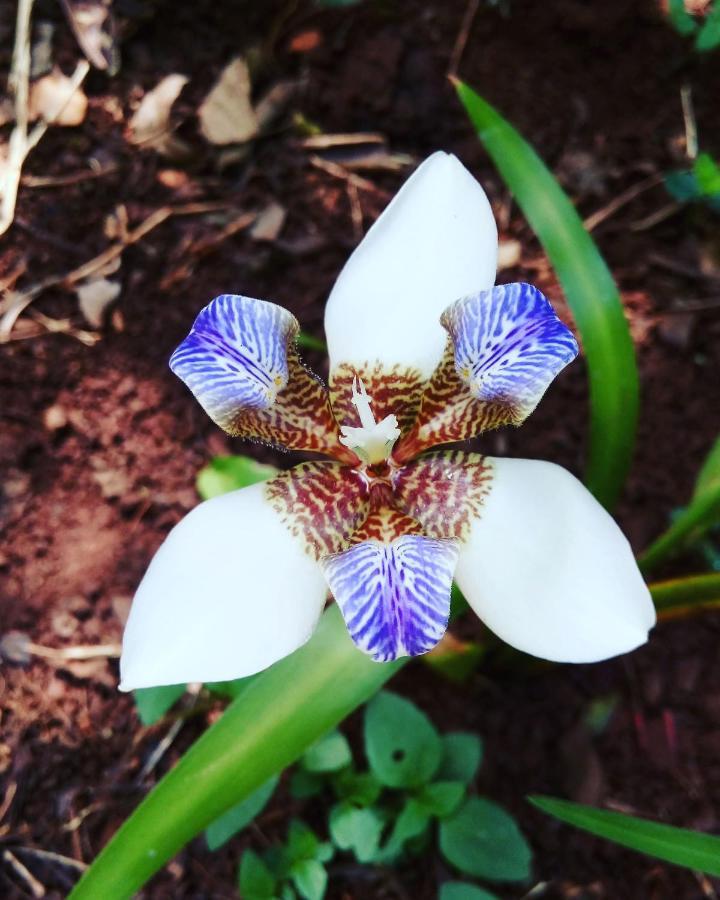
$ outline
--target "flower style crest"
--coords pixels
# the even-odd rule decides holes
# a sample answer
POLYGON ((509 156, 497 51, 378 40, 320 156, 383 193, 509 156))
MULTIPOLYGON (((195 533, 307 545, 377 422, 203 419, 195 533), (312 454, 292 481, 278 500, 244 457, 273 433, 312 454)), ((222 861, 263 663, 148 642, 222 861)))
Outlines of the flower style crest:
POLYGON ((483 189, 453 156, 436 152, 416 170, 349 259, 328 300, 325 322, 331 366, 329 390, 301 364, 296 345, 298 324, 292 314, 271 302, 227 294, 214 299, 201 313, 169 363, 214 421, 230 434, 315 453, 326 459, 304 462, 266 482, 203 503, 175 527, 155 557, 136 595, 126 630, 121 664, 123 688, 242 677, 260 670, 304 643, 314 630, 329 591, 340 608, 355 646, 380 662, 431 651, 447 629, 452 581, 456 580, 474 610, 502 638, 521 649, 552 660, 590 661, 625 652, 644 642, 655 618, 652 603, 627 542, 612 519, 576 479, 558 466, 539 461, 497 459, 440 447, 507 424, 519 425, 532 412, 556 375, 578 354, 577 342, 543 295, 527 283, 493 286, 498 233, 483 189))

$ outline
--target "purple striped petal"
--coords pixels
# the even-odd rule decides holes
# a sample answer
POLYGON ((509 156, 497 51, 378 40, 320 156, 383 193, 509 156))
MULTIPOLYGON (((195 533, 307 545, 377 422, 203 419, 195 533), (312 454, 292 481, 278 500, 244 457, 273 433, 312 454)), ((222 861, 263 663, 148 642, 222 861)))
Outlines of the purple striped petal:
POLYGON ((476 398, 485 402, 506 404, 517 409, 523 418, 533 410, 554 378, 578 354, 578 346, 571 332, 556 315, 551 305, 541 292, 529 284, 515 283, 496 287, 459 300, 443 313, 442 322, 453 339, 456 371, 476 398))
POLYGON ((372 540, 363 541, 343 552, 327 557, 320 563, 327 581, 344 617, 349 632, 357 647, 379 662, 425 653, 434 647, 445 633, 449 617, 451 584, 459 550, 454 542, 430 539, 419 535, 404 535, 388 543, 372 540))
POLYGON ((287 348, 289 339, 298 328, 297 321, 288 311, 272 303, 237 295, 226 294, 216 298, 199 313, 188 336, 173 353, 170 362, 171 370, 185 382, 208 414, 221 427, 230 432, 239 411, 268 409, 274 403, 277 392, 287 384, 289 378, 287 348))

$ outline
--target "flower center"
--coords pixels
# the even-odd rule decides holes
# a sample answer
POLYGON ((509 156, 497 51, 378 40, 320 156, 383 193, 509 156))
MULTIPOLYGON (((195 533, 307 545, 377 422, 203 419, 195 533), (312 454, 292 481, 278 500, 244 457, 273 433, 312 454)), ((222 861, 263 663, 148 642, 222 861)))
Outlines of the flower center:
POLYGON ((371 410, 372 398, 367 394, 363 381, 355 376, 352 393, 352 402, 357 411, 361 427, 341 426, 341 443, 352 450, 368 465, 377 465, 387 460, 400 433, 396 416, 392 413, 377 423, 371 410))

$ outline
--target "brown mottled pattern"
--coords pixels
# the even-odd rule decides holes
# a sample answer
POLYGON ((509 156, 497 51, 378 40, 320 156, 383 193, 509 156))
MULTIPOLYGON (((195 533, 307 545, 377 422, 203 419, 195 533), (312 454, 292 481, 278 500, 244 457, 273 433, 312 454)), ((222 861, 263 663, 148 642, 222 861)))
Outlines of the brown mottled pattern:
POLYGON ((395 474, 395 499, 398 507, 408 515, 420 522, 427 536, 439 539, 466 539, 472 522, 481 512, 484 501, 492 486, 492 466, 484 456, 460 451, 447 451, 429 454, 407 464, 395 474))
POLYGON ((266 483, 266 496, 292 534, 303 541, 307 552, 316 559, 345 549, 351 535, 367 516, 369 511, 368 492, 364 481, 355 469, 330 461, 304 462, 266 483))
POLYGON ((390 543, 396 538, 411 534, 423 534, 423 529, 419 522, 395 508, 388 506, 372 511, 358 530, 353 533, 351 541, 354 544, 369 540, 375 540, 386 543, 390 543))
POLYGON ((348 451, 338 442, 339 430, 330 405, 329 394, 324 384, 303 366, 295 349, 289 346, 288 351, 289 378, 287 385, 278 392, 275 402, 268 409, 240 410, 227 430, 234 436, 258 439, 274 445, 289 449, 323 452, 350 462, 348 451))
POLYGON ((418 371, 398 366, 388 369, 378 364, 356 368, 351 365, 344 363, 331 370, 330 389, 333 408, 339 425, 356 426, 360 424, 357 411, 351 400, 354 377, 361 378, 368 394, 372 399, 372 411, 377 422, 390 414, 396 414, 401 433, 407 431, 415 419, 419 405, 423 386, 423 379, 418 371))
POLYGON ((484 402, 476 399, 456 371, 452 341, 448 340, 443 359, 433 374, 424 391, 418 416, 412 431, 398 442, 394 455, 398 461, 403 461, 422 451, 439 444, 467 440, 485 431, 507 424, 520 425, 524 418, 516 407, 511 404, 484 402))

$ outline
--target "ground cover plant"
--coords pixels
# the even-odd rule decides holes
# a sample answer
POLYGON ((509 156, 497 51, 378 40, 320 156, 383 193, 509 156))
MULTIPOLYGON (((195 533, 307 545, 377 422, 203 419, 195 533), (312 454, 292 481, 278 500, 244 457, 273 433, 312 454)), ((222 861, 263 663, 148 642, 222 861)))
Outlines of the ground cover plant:
MULTIPOLYGON (((713 255, 716 135, 711 111, 716 62, 668 27, 661 11, 645 7, 639 19, 618 3, 600 23, 572 4, 540 11, 521 4, 422 5, 401 11, 369 1, 339 8, 313 3, 294 8, 113 11, 121 27, 87 31, 73 10, 21 3, 9 19, 29 15, 28 41, 16 43, 11 111, 2 132, 14 152, 3 171, 2 340, 5 427, 0 444, 6 463, 1 623, 2 737, 0 741, 2 889, 10 895, 126 896, 140 888, 150 896, 367 896, 518 897, 527 895, 692 896, 711 889, 716 773, 713 731, 717 600, 717 384, 709 375, 717 361, 713 255), (530 456, 556 461, 580 476, 628 534, 661 621, 647 646, 619 660, 574 668, 532 662, 498 641, 511 633, 470 577, 450 593, 450 562, 464 553, 461 535, 411 533, 413 548, 438 552, 449 566, 432 629, 394 631, 389 620, 378 626, 380 644, 357 631, 338 562, 328 579, 336 597, 307 644, 293 653, 244 626, 231 672, 218 645, 200 639, 216 595, 206 594, 206 618, 188 619, 180 606, 135 630, 136 658, 122 660, 129 697, 116 694, 121 624, 154 549, 199 497, 218 497, 248 485, 256 497, 290 472, 288 457, 221 436, 164 369, 209 298, 231 293, 276 299, 303 326, 297 342, 314 370, 327 378, 321 308, 345 260, 410 174, 439 147, 457 155, 487 190, 500 233, 498 289, 482 283, 460 291, 476 298, 445 319, 455 341, 476 304, 511 301, 518 286, 523 308, 539 310, 557 359, 515 410, 525 416, 548 387, 544 402, 522 428, 490 431, 467 450, 495 459, 530 456), (421 760, 449 733, 485 738, 485 759, 471 787, 416 759, 406 784, 376 784, 378 759, 368 749, 368 718, 388 697, 411 698, 422 721, 421 760), (493 77, 512 50, 540 80, 543 33, 554 49, 555 68, 539 100, 533 85, 493 77), (648 860, 553 823, 525 798, 566 821, 688 869, 648 860), (23 57, 36 110, 50 91, 37 132, 21 122, 23 57), (498 876, 519 834, 516 882, 498 876), (622 66, 588 52, 601 35, 622 66), (69 89, 85 100, 60 124, 69 89)), ((417 452, 395 407, 378 411, 378 384, 348 381, 346 411, 334 446, 344 465, 381 466, 396 445, 417 452)), ((547 635, 548 617, 526 620, 526 639, 515 633, 515 645, 537 651, 547 635)), ((501 397, 493 373, 468 389, 466 408, 501 397)), ((405 301, 404 292, 374 290, 373 324, 405 301)), ((565 647, 538 655, 570 660, 578 639, 559 616, 565 647)), ((622 613, 650 608, 615 587, 607 591, 622 613)), ((642 612, 638 630, 614 652, 644 643, 651 616, 642 612)), ((599 599, 618 566, 587 576, 599 599)), ((594 659, 613 654, 597 619, 594 659)), ((406 328, 385 328, 394 353, 406 328)), ((711 12, 691 8, 697 32, 711 12)), ((195 390, 186 357, 175 366, 195 390)), ((580 553, 575 583, 591 571, 580 553)), ((507 541, 487 554, 498 564, 507 541)), ((252 593, 263 598, 263 574, 252 593)))

